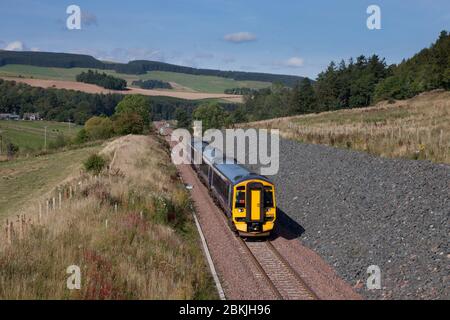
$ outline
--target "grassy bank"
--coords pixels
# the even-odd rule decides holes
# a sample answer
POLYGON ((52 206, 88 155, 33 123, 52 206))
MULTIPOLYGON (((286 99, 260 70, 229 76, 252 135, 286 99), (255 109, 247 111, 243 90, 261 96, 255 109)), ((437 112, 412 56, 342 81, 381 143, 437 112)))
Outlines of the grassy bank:
POLYGON ((164 145, 155 138, 146 136, 126 136, 109 143, 100 153, 108 160, 111 170, 105 170, 95 179, 85 174, 79 174, 64 182, 49 198, 56 197, 61 191, 62 197, 61 207, 50 208, 49 213, 32 206, 27 210, 22 239, 16 220, 10 246, 3 236, 0 252, 0 299, 163 299, 201 299, 216 298, 215 289, 200 248, 198 237, 191 215, 191 206, 189 195, 179 180, 164 145), (69 290, 66 286, 68 276, 66 268, 75 264, 81 268, 81 290, 69 290))
POLYGON ((269 128, 280 129, 281 136, 307 143, 324 144, 344 148, 348 148, 363 151, 383 157, 428 160, 441 163, 450 163, 450 92, 437 91, 422 94, 409 100, 382 102, 373 107, 338 111, 276 119, 241 125, 245 127, 269 128))

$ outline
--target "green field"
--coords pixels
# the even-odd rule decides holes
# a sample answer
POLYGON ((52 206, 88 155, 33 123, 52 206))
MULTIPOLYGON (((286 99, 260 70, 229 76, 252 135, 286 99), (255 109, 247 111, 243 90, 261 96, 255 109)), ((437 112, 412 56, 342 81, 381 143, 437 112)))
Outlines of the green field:
POLYGON ((22 158, 11 161, 0 162, 0 220, 5 217, 17 213, 22 205, 29 205, 34 198, 52 190, 55 186, 72 173, 77 171, 81 164, 89 155, 98 151, 100 146, 89 147, 72 150, 36 157, 22 158))
MULTIPOLYGON (((225 89, 243 87, 259 89, 268 87, 272 84, 268 82, 252 81, 237 81, 232 79, 214 76, 192 75, 180 73, 158 71, 154 71, 141 75, 133 75, 117 73, 110 70, 96 70, 127 80, 129 87, 134 80, 146 80, 150 79, 176 83, 188 91, 195 91, 209 93, 223 93, 225 89)), ((5 65, 0 68, 0 77, 20 77, 53 80, 58 80, 75 81, 77 75, 90 69, 84 68, 58 68, 40 67, 24 65, 5 65)))
POLYGON ((256 81, 237 81, 232 79, 214 76, 194 75, 179 73, 159 71, 153 71, 141 76, 144 79, 159 80, 169 82, 175 82, 180 85, 194 90, 199 92, 218 93, 223 93, 225 89, 238 88, 242 87, 260 89, 269 87, 272 83, 256 81))
POLYGON ((77 125, 66 123, 43 121, 10 121, 2 120, 0 123, 0 135, 3 139, 3 150, 0 151, 4 152, 6 140, 19 146, 19 151, 36 151, 44 148, 45 138, 45 127, 47 127, 47 146, 50 146, 52 142, 55 142, 58 136, 62 134, 66 138, 73 138, 82 127, 77 125))

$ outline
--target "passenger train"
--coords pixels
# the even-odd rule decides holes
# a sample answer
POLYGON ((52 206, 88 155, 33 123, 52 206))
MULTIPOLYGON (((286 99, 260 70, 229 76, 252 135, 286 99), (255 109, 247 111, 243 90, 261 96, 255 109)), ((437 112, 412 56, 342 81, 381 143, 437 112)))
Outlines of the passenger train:
POLYGON ((191 159, 201 159, 201 164, 192 164, 201 179, 206 185, 224 210, 234 231, 244 237, 261 237, 268 236, 275 226, 276 214, 275 185, 266 177, 252 173, 233 159, 225 157, 220 150, 210 147, 208 143, 194 137, 190 142, 191 159))

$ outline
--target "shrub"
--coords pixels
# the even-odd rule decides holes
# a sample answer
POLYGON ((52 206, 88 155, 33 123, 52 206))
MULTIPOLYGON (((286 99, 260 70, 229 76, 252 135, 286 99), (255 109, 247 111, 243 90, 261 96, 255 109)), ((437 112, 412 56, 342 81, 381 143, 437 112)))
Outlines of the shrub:
POLYGON ((83 127, 77 134, 74 140, 74 143, 79 144, 81 144, 87 142, 89 139, 89 137, 85 129, 83 127))
POLYGON ((12 143, 8 143, 6 146, 7 153, 8 157, 12 157, 17 154, 19 150, 19 146, 16 145, 12 143))
POLYGON ((117 104, 115 111, 116 114, 129 113, 136 113, 140 115, 143 120, 144 125, 148 125, 150 120, 150 113, 151 103, 148 97, 140 95, 127 95, 122 101, 117 104))
POLYGON ((96 175, 97 175, 103 170, 106 165, 106 160, 101 156, 96 154, 92 154, 84 163, 84 167, 87 172, 90 172, 96 175))
POLYGON ((117 114, 113 118, 113 122, 114 132, 119 135, 134 134, 142 134, 144 129, 144 121, 142 117, 138 113, 132 112, 126 112, 117 114))
POLYGON ((99 139, 106 139, 110 138, 113 134, 113 125, 110 119, 106 117, 102 117, 94 116, 87 121, 85 125, 85 129, 87 134, 89 138, 94 140, 99 139))
POLYGON ((62 148, 67 145, 67 142, 63 134, 58 134, 55 141, 53 141, 49 144, 49 148, 52 149, 57 149, 62 148))

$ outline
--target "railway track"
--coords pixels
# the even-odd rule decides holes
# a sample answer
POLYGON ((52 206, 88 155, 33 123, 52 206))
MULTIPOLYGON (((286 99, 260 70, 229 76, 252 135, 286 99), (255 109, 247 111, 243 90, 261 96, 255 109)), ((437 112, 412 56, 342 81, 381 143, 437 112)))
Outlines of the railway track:
MULTIPOLYGON (((318 296, 307 286, 299 274, 291 266, 272 244, 269 240, 261 241, 246 241, 240 237, 235 237, 241 245, 243 250, 253 263, 258 271, 255 275, 256 278, 260 278, 263 282, 268 284, 271 290, 277 299, 284 300, 318 300, 318 296)), ((229 221, 223 213, 220 217, 227 226, 229 221)), ((162 124, 157 125, 157 127, 162 127, 162 124)), ((231 229, 226 229, 232 233, 231 229)), ((167 133, 171 131, 169 129, 167 133)))
POLYGON ((287 300, 318 300, 318 296, 307 286, 300 276, 280 254, 270 241, 245 241, 241 238, 239 238, 243 246, 248 252, 254 263, 261 273, 258 276, 265 278, 274 293, 278 299, 287 300))

